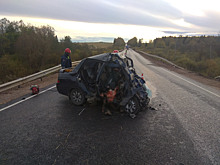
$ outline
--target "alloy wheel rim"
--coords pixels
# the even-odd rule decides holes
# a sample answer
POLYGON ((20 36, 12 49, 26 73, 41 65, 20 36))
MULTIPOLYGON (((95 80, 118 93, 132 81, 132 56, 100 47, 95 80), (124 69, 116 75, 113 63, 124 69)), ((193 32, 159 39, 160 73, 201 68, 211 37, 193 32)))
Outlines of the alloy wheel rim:
POLYGON ((128 104, 126 106, 126 111, 130 113, 131 113, 135 112, 136 108, 135 102, 132 100, 130 100, 128 104))
POLYGON ((72 97, 74 102, 78 102, 77 103, 81 101, 82 99, 81 93, 77 91, 75 91, 74 93, 73 91, 72 97))

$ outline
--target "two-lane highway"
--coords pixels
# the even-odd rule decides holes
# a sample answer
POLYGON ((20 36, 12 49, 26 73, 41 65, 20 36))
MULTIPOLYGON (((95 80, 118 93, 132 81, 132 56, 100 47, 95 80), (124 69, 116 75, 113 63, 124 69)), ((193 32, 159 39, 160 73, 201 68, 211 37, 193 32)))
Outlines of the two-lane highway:
POLYGON ((148 61, 132 50, 128 52, 128 56, 132 57, 137 67, 136 69, 139 74, 143 73, 150 82, 149 83, 153 85, 156 90, 156 95, 160 95, 165 102, 169 105, 171 111, 173 111, 183 127, 193 142, 195 148, 201 156, 201 160, 206 157, 214 164, 219 164, 220 158, 220 91, 204 85, 198 82, 196 82, 181 75, 172 72, 166 69, 154 66, 148 61))
POLYGON ((135 69, 139 74, 143 73, 146 80, 153 93, 150 105, 157 110, 146 110, 139 113, 136 119, 129 118, 126 114, 113 111, 113 116, 106 116, 102 114, 100 105, 90 104, 83 106, 76 107, 69 102, 67 97, 60 95, 53 87, 49 90, 37 96, 9 107, 0 112, 0 164, 220 164, 220 104, 219 99, 220 91, 211 88, 160 67, 155 66, 150 62, 132 50, 128 50, 128 54, 134 61, 135 69))

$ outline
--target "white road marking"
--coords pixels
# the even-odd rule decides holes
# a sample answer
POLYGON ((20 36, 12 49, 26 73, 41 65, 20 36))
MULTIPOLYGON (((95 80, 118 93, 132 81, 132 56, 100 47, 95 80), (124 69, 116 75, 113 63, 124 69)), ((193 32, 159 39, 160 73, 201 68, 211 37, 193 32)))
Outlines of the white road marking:
POLYGON ((195 86, 209 93, 218 97, 220 97, 220 95, 219 95, 208 90, 204 88, 189 81, 171 72, 166 70, 167 69, 160 68, 162 69, 168 73, 169 73, 176 77, 189 83, 190 84, 195 86))
POLYGON ((0 108, 0 112, 12 107, 23 102, 28 100, 41 94, 56 87, 55 85, 45 90, 40 92, 39 94, 30 96, 31 97, 26 98, 23 100, 21 100, 15 103, 1 109, 0 108))
MULTIPOLYGON (((186 82, 199 88, 215 96, 220 97, 220 95, 219 95, 208 90, 200 86, 195 84, 195 83, 189 81, 173 73, 161 67, 160 68, 162 69, 168 73, 169 73, 174 76, 180 79, 185 81, 186 82)), ((142 57, 141 55, 140 57, 142 57)))

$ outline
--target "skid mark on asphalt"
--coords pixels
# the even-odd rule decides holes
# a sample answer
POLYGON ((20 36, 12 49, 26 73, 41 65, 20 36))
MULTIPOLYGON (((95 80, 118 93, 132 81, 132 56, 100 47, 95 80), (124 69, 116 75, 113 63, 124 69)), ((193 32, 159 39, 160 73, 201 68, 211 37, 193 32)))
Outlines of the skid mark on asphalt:
POLYGON ((21 98, 23 99, 19 101, 12 104, 1 109, 0 108, 0 112, 10 108, 21 103, 30 99, 37 96, 50 90, 56 87, 55 85, 47 89, 40 92, 39 94, 30 96, 30 97, 25 98, 21 98))

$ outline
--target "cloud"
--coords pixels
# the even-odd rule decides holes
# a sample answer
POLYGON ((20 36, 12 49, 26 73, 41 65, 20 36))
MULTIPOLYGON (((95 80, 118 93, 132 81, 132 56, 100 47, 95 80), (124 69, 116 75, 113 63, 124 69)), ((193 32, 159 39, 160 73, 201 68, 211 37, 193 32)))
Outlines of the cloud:
POLYGON ((189 33, 190 32, 186 32, 176 31, 162 31, 166 34, 170 34, 171 35, 176 34, 181 35, 189 33))
POLYGON ((73 43, 74 42, 108 42, 112 43, 114 40, 114 38, 110 37, 87 37, 81 36, 77 36, 71 39, 73 43))
POLYGON ((202 27, 207 28, 213 30, 220 30, 220 12, 212 11, 206 11, 204 14, 206 15, 202 17, 187 15, 185 18, 186 21, 195 25, 199 27, 202 27))
POLYGON ((181 15, 181 13, 177 10, 168 4, 161 0, 156 1, 146 0, 135 1, 123 0, 120 1, 116 0, 82 0, 64 0, 62 1, 58 0, 54 0, 51 4, 51 1, 39 0, 28 1, 26 0, 21 0, 17 1, 13 0, 8 0, 1 3, 0 8, 0 14, 18 15, 22 16, 50 18, 55 19, 77 21, 83 22, 98 23, 126 24, 139 25, 161 27, 177 27, 168 21, 168 17, 171 19, 181 15))
MULTIPOLYGON (((210 31, 219 31, 220 23, 220 11, 213 11, 207 10, 201 11, 205 14, 202 16, 196 16, 187 12, 185 12, 190 5, 180 0, 186 7, 180 9, 181 5, 177 7, 171 3, 171 0, 124 0, 55 0, 51 1, 39 0, 34 0, 30 1, 26 0, 6 0, 2 0, 0 3, 0 15, 17 16, 41 18, 46 18, 58 20, 63 20, 83 22, 92 23, 115 24, 135 25, 139 25, 147 27, 151 27, 163 29, 168 29, 166 31, 177 31, 181 32, 190 31, 197 31, 201 32, 210 31)), ((195 9, 197 6, 194 6, 195 9)))

